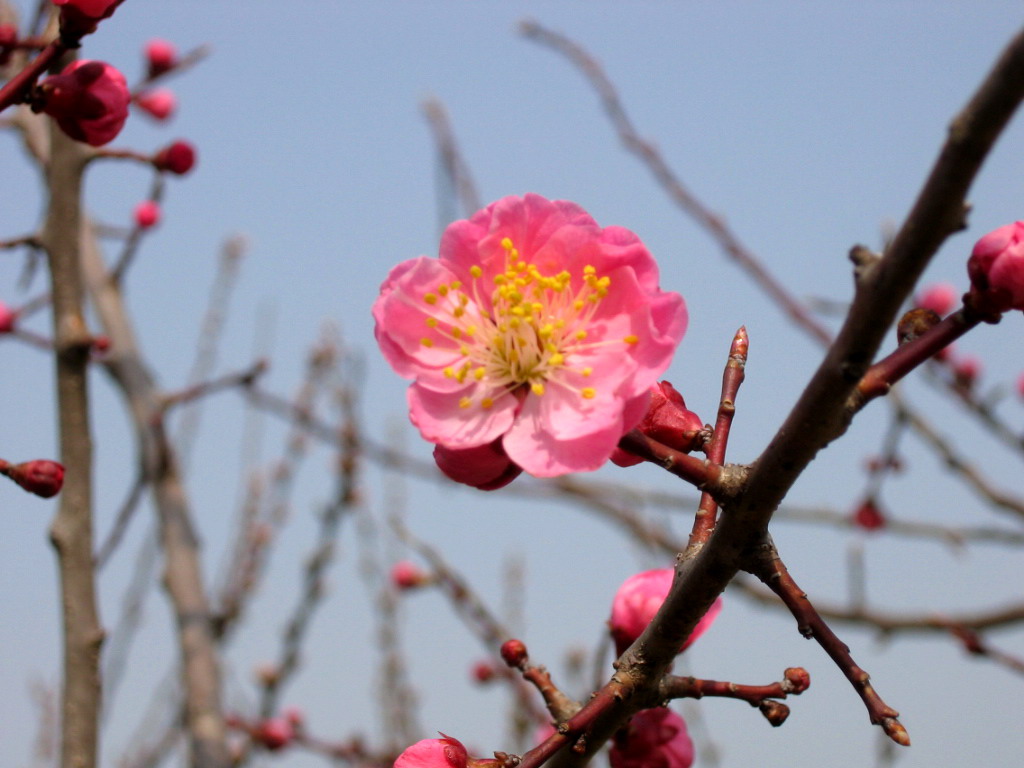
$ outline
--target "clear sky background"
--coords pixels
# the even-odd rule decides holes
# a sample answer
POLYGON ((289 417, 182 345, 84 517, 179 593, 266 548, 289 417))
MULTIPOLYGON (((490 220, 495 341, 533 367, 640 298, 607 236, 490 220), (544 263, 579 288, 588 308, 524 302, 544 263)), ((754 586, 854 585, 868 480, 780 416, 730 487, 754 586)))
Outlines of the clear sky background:
MULTIPOLYGON (((217 368, 236 371, 265 353, 273 364, 264 384, 285 396, 296 391, 309 347, 329 321, 365 361, 366 387, 361 412, 367 431, 425 460, 430 449, 407 423, 402 382, 375 349, 369 308, 388 269, 411 256, 434 253, 449 201, 438 193, 439 164, 420 106, 428 96, 443 101, 484 200, 530 192, 577 201, 603 225, 619 224, 637 232, 660 262, 663 288, 683 293, 690 309, 690 328, 667 375, 704 420, 712 420, 730 337, 744 323, 751 337, 750 359, 730 448, 732 461, 752 461, 778 427, 822 355, 666 197, 643 167, 622 151, 594 94, 566 60, 519 37, 515 25, 528 16, 584 44, 605 65, 642 135, 654 141, 684 180, 798 296, 843 303, 852 295, 848 249, 857 242, 876 248, 906 213, 943 139, 947 125, 1024 19, 1018 2, 393 2, 129 0, 84 45, 83 56, 108 60, 137 81, 146 40, 162 36, 184 50, 209 43, 213 54, 197 68, 169 82, 181 105, 168 126, 135 113, 114 145, 150 151, 179 136, 196 143, 200 161, 193 175, 169 180, 162 225, 148 238, 126 284, 143 348, 168 390, 186 379, 221 242, 239 232, 249 241, 217 368)), ((500 608, 505 557, 521 557, 526 573, 522 635, 534 658, 561 676, 566 647, 595 648, 616 586, 634 571, 672 562, 623 539, 610 525, 568 505, 399 479, 372 468, 362 488, 368 510, 379 516, 403 500, 409 524, 500 608)), ((705 700, 683 711, 710 737, 722 766, 871 766, 882 744, 856 695, 816 644, 802 640, 788 616, 730 595, 714 628, 687 653, 686 671, 701 677, 760 684, 779 679, 785 666, 805 666, 813 682, 779 730, 740 702, 705 700)), ((1019 765, 1024 750, 1020 705, 1023 680, 988 662, 971 660, 947 637, 881 639, 868 631, 836 626, 887 701, 900 710, 915 746, 898 754, 900 768, 1019 765)), ((797 581, 816 599, 845 601, 849 552, 863 547, 870 605, 891 610, 954 612, 1020 601, 1020 553, 1002 545, 965 548, 779 522, 772 531, 797 581)), ((28 692, 34 681, 57 684, 60 653, 55 571, 46 528, 56 506, 0 484, 1 537, 0 730, 7 765, 29 765, 39 717, 28 692)), ((306 709, 313 733, 331 739, 383 730, 374 693, 379 667, 371 602, 359 577, 356 526, 343 524, 329 593, 306 648, 304 669, 283 699, 306 709)), ((505 697, 468 683, 470 665, 485 654, 438 594, 410 595, 401 624, 427 736, 440 729, 484 753, 505 748, 505 697)), ((282 621, 298 595, 301 564, 315 542, 316 513, 332 495, 331 453, 318 449, 299 475, 291 516, 244 628, 227 650, 227 700, 241 712, 253 705, 252 668, 276 656, 282 621)), ((227 392, 208 401, 188 483, 211 579, 220 572, 252 455, 264 466, 282 453, 285 428, 268 416, 251 444, 240 396, 227 392)), ((56 454, 50 358, 4 339, 0 343, 0 455, 11 460, 56 454)), ((925 278, 967 287, 964 262, 976 237, 1024 215, 1024 129, 1017 118, 974 184, 970 231, 951 237, 925 278)), ((939 523, 1013 526, 1014 518, 987 510, 912 437, 903 451, 909 471, 886 486, 882 501, 895 518, 939 523)), ((103 753, 110 766, 134 743, 153 684, 175 660, 166 600, 154 584, 126 678, 109 707, 103 753)), ((850 511, 864 485, 863 460, 878 450, 889 411, 876 402, 801 480, 788 501, 850 511)), ((96 371, 97 530, 107 531, 134 473, 132 437, 116 396, 96 371)), ((907 394, 1005 490, 1022 494, 1020 456, 1009 456, 917 375, 907 394)), ((0 136, 0 239, 31 232, 41 219, 41 188, 11 135, 0 136)), ((124 225, 149 186, 149 173, 121 162, 91 168, 86 191, 89 210, 101 222, 124 225)), ((983 389, 1011 386, 1023 368, 1021 314, 971 334, 957 348, 984 360, 983 389)), ((103 621, 112 627, 152 513, 148 505, 100 582, 103 621)), ((0 257, 0 299, 14 306, 45 286, 18 293, 21 257, 0 257)), ((600 479, 671 490, 677 485, 652 467, 599 472, 600 479)), ((1024 630, 993 632, 994 643, 1024 655, 1024 630)), ((1008 396, 998 410, 1019 431, 1024 423, 1022 401, 1008 396)), ((689 528, 690 507, 663 517, 679 533, 689 528)), ((307 756, 265 759, 292 767, 321 764, 307 756)), ((29 327, 49 332, 42 314, 29 327)))

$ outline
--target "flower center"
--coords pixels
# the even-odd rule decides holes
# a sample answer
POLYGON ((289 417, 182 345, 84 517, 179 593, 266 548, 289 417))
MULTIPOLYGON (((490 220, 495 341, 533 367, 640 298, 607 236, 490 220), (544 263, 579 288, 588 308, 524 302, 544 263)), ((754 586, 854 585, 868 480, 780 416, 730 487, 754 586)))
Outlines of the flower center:
MULTIPOLYGON (((505 252, 504 270, 493 277, 493 287, 487 286, 480 265, 470 267, 472 282, 467 292, 459 281, 439 285, 434 292, 425 293, 422 300, 429 306, 426 323, 436 334, 458 345, 460 360, 444 369, 444 375, 461 383, 471 378, 482 384, 479 406, 488 410, 498 398, 527 386, 534 395, 543 396, 550 385, 565 387, 587 400, 597 396, 593 387, 577 387, 568 380, 590 377, 592 370, 577 359, 584 350, 611 343, 635 344, 638 337, 630 335, 619 341, 587 342, 588 328, 600 302, 606 297, 612 279, 597 276, 594 266, 585 266, 577 290, 572 290, 573 276, 565 270, 553 275, 543 275, 535 265, 524 259, 508 237, 500 242, 505 252), (481 296, 489 289, 492 313, 486 314, 481 296)), ((435 339, 427 335, 420 340, 424 346, 434 347, 435 339)), ((460 407, 468 408, 475 404, 472 398, 462 397, 460 407)))

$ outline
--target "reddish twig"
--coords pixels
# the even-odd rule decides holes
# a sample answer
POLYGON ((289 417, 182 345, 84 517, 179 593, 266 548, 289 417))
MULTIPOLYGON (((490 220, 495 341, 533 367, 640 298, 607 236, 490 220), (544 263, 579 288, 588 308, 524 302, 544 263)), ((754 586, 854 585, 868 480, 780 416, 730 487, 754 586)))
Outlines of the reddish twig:
MULTIPOLYGON (((735 399, 743 380, 749 345, 749 341, 745 327, 741 327, 736 333, 731 345, 729 358, 723 376, 721 395, 713 436, 706 450, 707 460, 716 465, 724 464, 730 430, 735 412, 735 399)), ((711 493, 705 491, 702 494, 691 533, 689 545, 693 548, 703 546, 711 535, 715 527, 718 505, 711 493)))

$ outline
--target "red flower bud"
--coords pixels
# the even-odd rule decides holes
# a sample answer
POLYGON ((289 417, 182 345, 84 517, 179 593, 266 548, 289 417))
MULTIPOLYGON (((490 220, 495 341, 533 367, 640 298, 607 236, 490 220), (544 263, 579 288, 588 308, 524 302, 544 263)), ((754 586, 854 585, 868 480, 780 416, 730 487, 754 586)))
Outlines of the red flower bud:
POLYGON ((101 61, 79 60, 68 65, 61 74, 48 77, 38 86, 39 102, 36 108, 54 118, 63 132, 75 140, 98 146, 108 143, 118 135, 127 120, 130 95, 125 78, 117 69, 101 61))
POLYGON ((966 355, 953 362, 952 366, 955 383, 960 386, 966 389, 971 389, 981 375, 982 365, 980 359, 972 355, 966 355))
POLYGON ((60 24, 62 37, 69 41, 77 41, 83 36, 95 31, 97 22, 112 15, 121 0, 52 0, 54 5, 60 6, 60 24))
POLYGON ((141 229, 148 229, 159 223, 161 215, 161 211, 159 206, 155 201, 147 200, 138 204, 134 211, 135 225, 141 229))
POLYGON ((487 683, 494 679, 496 671, 490 662, 486 661, 482 661, 475 663, 472 669, 472 677, 476 682, 483 683, 487 683))
POLYGON ((967 266, 972 285, 967 299, 973 307, 982 312, 1001 313, 1013 309, 1024 310, 1024 221, 1018 221, 997 229, 981 238, 974 247, 967 266))
POLYGON ((175 46, 166 40, 158 39, 153 39, 146 44, 145 53, 148 66, 148 75, 151 79, 172 69, 178 64, 178 58, 175 46))
MULTIPOLYGON (((682 452, 689 452, 701 446, 702 440, 701 434, 703 423, 697 414, 687 409, 682 395, 666 380, 651 386, 651 397, 647 412, 636 428, 645 435, 669 447, 682 452)), ((642 459, 617 448, 610 458, 618 466, 630 466, 640 463, 642 459)))
POLYGON ((656 708, 639 711, 625 728, 621 729, 615 738, 609 754, 609 763, 614 768, 690 768, 694 760, 694 747, 688 733, 685 721, 680 715, 666 708, 656 708))
POLYGON ((879 529, 885 526, 886 522, 886 518, 873 499, 866 499, 855 511, 853 517, 854 521, 859 527, 870 531, 879 529))
POLYGON ((784 673, 784 678, 788 687, 787 692, 795 695, 804 692, 809 688, 810 682, 810 677, 808 672, 802 667, 796 667, 794 668, 787 668, 784 673))
POLYGON ((135 101, 138 107, 155 119, 161 121, 168 119, 176 109, 177 101, 173 92, 168 89, 161 88, 139 94, 135 101))
POLYGON ((15 327, 17 319, 17 312, 11 309, 4 303, 0 301, 0 334, 11 333, 15 327))
POLYGON ((159 170, 180 175, 188 173, 193 167, 196 161, 196 152, 194 147, 186 141, 178 140, 161 150, 154 156, 152 161, 155 167, 159 170))
POLYGON ((118 4, 119 0, 52 0, 53 4, 62 7, 62 12, 73 9, 83 15, 94 19, 98 19, 107 17, 113 13, 113 8, 118 4))
POLYGON ((502 644, 500 651, 500 655, 507 665, 511 667, 518 667, 525 663, 528 659, 528 655, 526 647, 524 643, 517 639, 511 639, 502 644))
POLYGON ((62 487, 64 475, 64 467, 59 463, 48 460, 35 460, 13 465, 0 461, 0 474, 6 475, 25 490, 43 498, 49 498, 59 493, 62 487))
POLYGON ((269 718, 257 724, 252 733, 253 740, 270 751, 277 751, 287 746, 294 737, 294 731, 290 722, 283 718, 269 718))
POLYGON ((391 580, 393 585, 400 590, 410 589, 422 586, 429 581, 429 576, 417 566, 409 561, 400 561, 393 566, 391 570, 391 580))
POLYGON ((507 485, 522 473, 522 469, 507 456, 499 438, 490 444, 466 449, 454 449, 435 444, 433 455, 436 463, 441 471, 452 480, 486 491, 495 490, 507 485))

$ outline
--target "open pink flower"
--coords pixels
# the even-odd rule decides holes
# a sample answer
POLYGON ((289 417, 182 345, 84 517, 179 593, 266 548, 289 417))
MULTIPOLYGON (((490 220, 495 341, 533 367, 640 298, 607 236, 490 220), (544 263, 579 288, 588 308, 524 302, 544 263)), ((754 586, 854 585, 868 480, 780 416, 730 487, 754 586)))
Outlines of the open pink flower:
POLYGON ((85 60, 71 62, 60 74, 48 77, 39 85, 42 96, 42 111, 54 118, 63 132, 74 139, 96 147, 112 141, 122 129, 127 119, 130 95, 125 78, 118 70, 105 62, 85 60))
POLYGON ((420 256, 392 269, 373 308, 376 337, 387 360, 399 374, 415 380, 407 392, 411 419, 426 440, 456 451, 484 446, 498 440, 510 461, 531 474, 544 477, 597 469, 609 458, 621 436, 640 421, 647 409, 650 387, 667 366, 686 329, 687 313, 681 296, 659 290, 657 264, 635 234, 618 227, 601 228, 578 205, 531 195, 501 198, 468 220, 455 222, 443 233, 438 260, 420 256))
POLYGON ((1024 221, 1019 221, 996 229, 983 237, 975 244, 968 263, 968 273, 972 283, 969 299, 978 310, 1000 313, 1013 309, 1024 310, 1024 221))
MULTIPOLYGON (((621 655, 644 631, 664 602, 670 590, 675 575, 672 567, 641 572, 630 577, 619 587, 613 600, 609 627, 616 644, 617 653, 621 655)), ((684 651, 709 628, 721 610, 722 602, 718 597, 698 623, 679 651, 684 651)))
POLYGON ((609 753, 609 761, 612 768, 690 768, 694 760, 694 749, 684 718, 668 708, 656 708, 639 711, 626 727, 617 734, 609 753))

